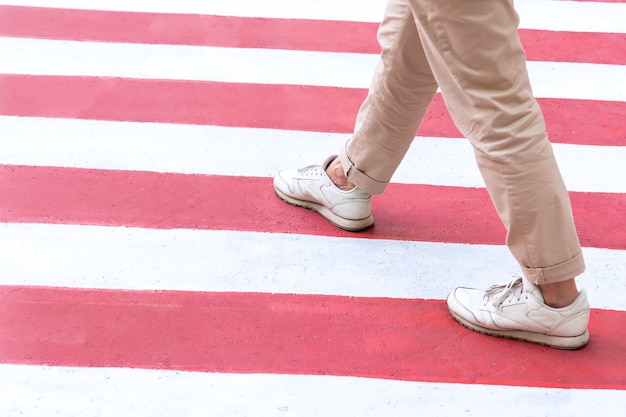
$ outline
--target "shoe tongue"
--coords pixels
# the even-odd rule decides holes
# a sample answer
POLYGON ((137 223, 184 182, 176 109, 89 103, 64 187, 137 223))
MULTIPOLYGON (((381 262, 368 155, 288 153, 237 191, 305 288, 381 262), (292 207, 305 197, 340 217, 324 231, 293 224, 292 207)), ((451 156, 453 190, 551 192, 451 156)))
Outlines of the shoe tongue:
POLYGON ((544 301, 540 288, 535 284, 529 281, 524 277, 522 277, 522 284, 524 288, 527 293, 532 294, 543 302, 544 301))

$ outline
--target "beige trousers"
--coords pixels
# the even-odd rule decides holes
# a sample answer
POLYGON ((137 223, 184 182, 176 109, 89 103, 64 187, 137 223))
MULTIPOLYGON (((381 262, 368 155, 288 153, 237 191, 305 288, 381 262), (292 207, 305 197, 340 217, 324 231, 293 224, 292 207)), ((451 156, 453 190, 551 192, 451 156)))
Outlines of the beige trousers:
POLYGON ((377 37, 383 50, 368 95, 358 113, 354 134, 340 153, 340 160, 349 179, 363 190, 372 194, 382 193, 407 151, 434 95, 439 87, 452 118, 459 129, 472 143, 478 165, 493 203, 507 230, 506 243, 528 279, 537 284, 556 282, 575 277, 584 271, 585 266, 574 224, 569 198, 547 137, 543 115, 533 95, 527 73, 525 56, 517 31, 519 19, 511 0, 390 0, 377 37))

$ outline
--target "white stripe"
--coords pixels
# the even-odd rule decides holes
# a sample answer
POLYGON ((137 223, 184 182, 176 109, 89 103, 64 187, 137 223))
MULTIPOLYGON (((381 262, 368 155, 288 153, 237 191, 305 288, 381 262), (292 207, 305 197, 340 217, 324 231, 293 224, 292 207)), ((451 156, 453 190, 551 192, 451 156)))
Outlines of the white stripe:
POLYGON ((607 3, 583 1, 543 0, 517 0, 514 5, 520 17, 520 28, 556 31, 591 32, 626 33, 626 3, 607 3))
MULTIPOLYGON (((200 1, 194 0, 111 0, 105 1, 67 0, 3 0, 3 4, 13 5, 124 11, 227 15, 248 17, 292 18, 350 21, 378 22, 383 19, 386 0, 268 0, 264 1, 252 0, 241 0, 235 1, 213 0, 200 1)), ((586 32, 603 32, 626 33, 626 3, 605 3, 539 0, 519 0, 514 3, 521 19, 520 27, 534 29, 586 32)))
MULTIPOLYGON (((209 126, 116 122, 0 116, 0 130, 4 133, 0 138, 0 164, 52 166, 242 176, 271 177, 284 168, 297 168, 315 163, 320 163, 329 155, 338 151, 349 135, 310 132, 209 126)), ((470 187, 485 187, 477 168, 471 146, 467 140, 420 137, 416 139, 392 181, 399 183, 470 187)), ((626 193, 626 165, 626 147, 554 144, 555 153, 569 191, 626 193)))
MULTIPOLYGON (((128 77, 132 78, 190 80, 269 84, 290 84, 358 88, 368 88, 378 56, 373 54, 360 54, 264 49, 229 48, 190 46, 85 42, 11 38, 0 38, 0 73, 13 74, 94 76, 128 77)), ((540 97, 569 98, 626 101, 626 66, 618 65, 549 62, 528 62, 528 69, 535 94, 540 97)))
POLYGON ((193 46, 84 42, 11 38, 0 38, 0 73, 12 74, 95 76, 110 76, 149 79, 164 79, 279 84, 298 84, 322 86, 367 87, 377 59, 377 55, 268 49, 230 48, 193 46))
POLYGON ((582 389, 553 389, 545 388, 414 382, 348 377, 291 375, 225 374, 133 369, 51 367, 8 365, 0 365, 0 414, 6 416, 48 417, 53 416, 130 416, 226 416, 230 417, 271 416, 305 416, 412 417, 418 415, 433 417, 493 415, 494 410, 506 410, 506 417, 549 416, 587 417, 591 416, 622 417, 626 391, 582 389))
MULTIPOLYGON (((505 246, 417 242, 356 238, 341 238, 291 234, 177 229, 164 230, 112 227, 34 224, 0 224, 0 285, 30 285, 87 288, 179 290, 192 291, 227 291, 338 295, 372 297, 444 299, 452 288, 463 284, 485 288, 497 282, 505 282, 520 274, 519 270, 505 246), (367 261, 352 262, 345 260, 349 253, 368 254, 367 261)), ((593 308, 626 310, 622 276, 626 276, 626 251, 586 248, 585 254, 589 272, 579 278, 579 286, 587 288, 593 308)))

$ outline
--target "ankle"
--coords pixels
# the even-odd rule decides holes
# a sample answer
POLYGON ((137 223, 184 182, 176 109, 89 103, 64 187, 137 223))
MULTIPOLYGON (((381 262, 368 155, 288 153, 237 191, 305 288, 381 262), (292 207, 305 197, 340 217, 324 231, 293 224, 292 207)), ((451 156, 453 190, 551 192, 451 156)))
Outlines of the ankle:
POLYGON ((546 305, 555 308, 562 308, 570 305, 575 301, 579 294, 574 277, 568 280, 552 283, 538 285, 542 293, 546 305))
POLYGON ((330 178, 333 183, 340 189, 346 191, 351 190, 357 186, 349 180, 345 174, 343 167, 338 157, 330 163, 326 169, 326 172, 330 178))

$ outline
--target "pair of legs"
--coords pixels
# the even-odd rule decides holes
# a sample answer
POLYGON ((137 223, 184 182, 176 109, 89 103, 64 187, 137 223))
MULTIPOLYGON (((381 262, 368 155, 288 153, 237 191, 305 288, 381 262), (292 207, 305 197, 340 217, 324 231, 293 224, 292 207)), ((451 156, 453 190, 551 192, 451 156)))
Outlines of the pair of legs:
MULTIPOLYGON (((527 73, 525 56, 517 33, 518 17, 511 0, 390 0, 378 36, 382 51, 368 94, 358 113, 354 134, 334 160, 314 169, 283 172, 276 177, 274 184, 277 194, 286 201, 316 210, 340 227, 345 217, 359 219, 357 225, 374 222, 367 215, 369 194, 382 194, 414 139, 418 128, 438 88, 456 125, 473 146, 478 165, 493 203, 507 230, 506 244, 520 265, 527 283, 528 294, 521 280, 510 286, 495 287, 485 292, 453 292, 448 302, 454 317, 475 330, 500 329, 501 323, 510 321, 502 311, 502 302, 514 303, 531 294, 537 301, 529 310, 546 307, 546 311, 562 318, 565 330, 546 329, 546 335, 576 333, 586 327, 588 305, 576 286, 575 277, 583 272, 585 267, 573 221, 570 201, 549 142, 542 113, 533 95, 527 73), (575 312, 555 311, 577 303, 575 312), (489 311, 480 306, 492 303, 489 311)), ((530 322, 531 333, 545 331, 530 322)), ((500 335, 516 337, 519 333, 508 333, 508 327, 500 335)), ((587 341, 579 334, 575 348, 587 341)), ((533 336, 523 340, 543 342, 533 336)), ((559 345, 559 341, 550 340, 544 343, 559 345)))

